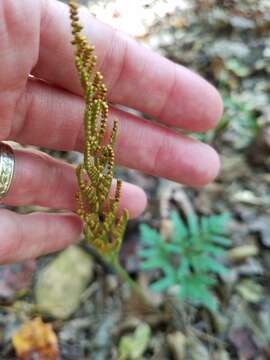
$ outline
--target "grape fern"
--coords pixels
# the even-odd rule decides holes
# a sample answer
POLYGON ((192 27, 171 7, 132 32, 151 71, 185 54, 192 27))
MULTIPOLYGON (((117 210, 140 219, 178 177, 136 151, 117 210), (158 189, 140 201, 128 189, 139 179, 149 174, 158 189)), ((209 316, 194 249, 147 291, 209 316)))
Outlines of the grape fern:
POLYGON ((162 276, 160 279, 151 284, 150 288, 154 291, 162 292, 173 285, 179 285, 178 295, 179 299, 188 301, 193 304, 204 304, 211 310, 216 311, 217 305, 213 295, 209 290, 216 282, 216 275, 222 275, 228 270, 216 259, 225 255, 224 247, 229 246, 231 242, 225 235, 225 226, 228 220, 228 214, 206 217, 202 217, 199 223, 194 215, 187 217, 187 227, 175 211, 171 213, 172 229, 170 237, 170 241, 164 241, 159 233, 145 224, 141 225, 141 237, 144 247, 139 253, 141 260, 141 269, 146 271, 153 270, 161 270, 162 276))
POLYGON ((79 187, 76 197, 78 204, 78 208, 77 212, 84 222, 84 234, 86 239, 101 255, 112 260, 116 259, 119 253, 123 236, 128 218, 128 212, 126 209, 118 220, 116 216, 119 205, 122 181, 118 179, 114 196, 110 198, 110 192, 113 179, 113 173, 115 162, 114 147, 116 139, 118 125, 117 121, 114 121, 113 128, 109 137, 109 142, 105 144, 105 135, 107 127, 108 115, 107 89, 100 72, 96 70, 96 66, 97 58, 94 54, 95 47, 89 44, 86 37, 81 34, 83 27, 79 24, 78 6, 76 1, 69 1, 72 33, 73 37, 72 43, 75 48, 75 62, 80 78, 81 85, 84 91, 85 95, 84 130, 84 159, 83 163, 77 167, 76 171, 79 187))

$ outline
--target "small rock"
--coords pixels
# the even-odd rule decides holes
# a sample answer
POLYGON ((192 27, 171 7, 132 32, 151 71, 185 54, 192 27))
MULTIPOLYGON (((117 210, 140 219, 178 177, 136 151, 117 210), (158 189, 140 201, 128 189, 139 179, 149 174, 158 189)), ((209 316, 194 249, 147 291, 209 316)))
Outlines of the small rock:
POLYGON ((93 275, 93 260, 87 253, 77 246, 72 246, 67 248, 39 273, 37 282, 35 288, 35 296, 37 305, 47 314, 55 318, 61 319, 65 319, 75 312, 80 303, 81 297, 93 275))

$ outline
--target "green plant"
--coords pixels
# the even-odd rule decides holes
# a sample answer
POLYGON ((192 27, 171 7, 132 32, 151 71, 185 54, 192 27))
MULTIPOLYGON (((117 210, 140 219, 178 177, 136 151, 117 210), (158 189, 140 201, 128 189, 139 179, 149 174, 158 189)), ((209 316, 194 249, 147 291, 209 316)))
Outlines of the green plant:
POLYGON ((110 194, 113 178, 113 174, 115 163, 114 147, 117 134, 118 122, 114 121, 113 127, 107 143, 105 143, 105 137, 107 128, 108 116, 107 88, 103 82, 103 78, 100 72, 96 70, 96 65, 97 59, 94 53, 95 47, 89 44, 85 36, 81 34, 83 27, 79 24, 78 6, 76 1, 70 1, 70 15, 73 38, 72 43, 75 47, 75 63, 80 77, 81 85, 84 90, 85 96, 84 129, 84 163, 78 166, 76 172, 79 186, 79 190, 76 195, 78 203, 78 208, 77 212, 84 222, 84 234, 87 241, 102 255, 111 261, 115 261, 119 253, 123 236, 128 218, 128 211, 125 209, 120 219, 117 219, 117 212, 120 199, 121 185, 121 180, 117 180, 115 195, 110 198, 110 194))
POLYGON ((216 283, 216 275, 222 275, 228 270, 216 259, 225 255, 224 247, 229 246, 231 242, 225 235, 225 226, 228 220, 228 214, 206 217, 202 217, 199 223, 195 215, 187 217, 187 226, 182 220, 175 211, 171 213, 172 228, 169 242, 165 241, 159 233, 145 224, 141 225, 141 237, 144 247, 139 253, 142 260, 141 265, 141 269, 145 271, 154 270, 160 270, 162 274, 160 279, 151 284, 150 288, 154 291, 163 292, 173 285, 179 285, 178 298, 182 300, 187 300, 193 304, 204 304, 211 310, 215 311, 217 308, 217 304, 212 293, 208 290, 216 283))
POLYGON ((227 124, 228 131, 230 132, 230 142, 233 143, 235 148, 240 149, 247 147, 255 138, 258 133, 259 127, 257 120, 256 112, 254 107, 254 103, 252 103, 251 98, 249 101, 240 99, 239 96, 231 94, 230 97, 224 97, 224 106, 225 114, 224 112, 223 122, 227 124))
POLYGON ((215 128, 201 133, 187 133, 188 135, 197 140, 208 143, 212 143, 215 139, 225 132, 228 134, 226 137, 229 142, 233 144, 234 148, 238 149, 242 149, 250 145, 257 135, 260 128, 255 109, 255 104, 250 100, 241 100, 238 94, 224 94, 223 98, 224 108, 224 116, 215 128))
POLYGON ((77 213, 84 222, 84 235, 86 240, 115 270, 121 278, 127 282, 143 301, 147 302, 139 286, 131 278, 119 262, 119 254, 128 218, 128 210, 125 209, 119 219, 117 213, 120 199, 122 182, 118 178, 114 196, 110 196, 115 164, 114 146, 116 141, 118 127, 118 123, 115 119, 110 135, 106 134, 108 122, 108 111, 107 88, 103 81, 103 76, 96 68, 97 58, 94 53, 95 47, 89 44, 87 38, 81 34, 83 28, 79 22, 78 7, 77 1, 73 0, 69 2, 71 26, 73 38, 72 43, 75 48, 75 63, 84 92, 85 100, 84 123, 84 162, 77 167, 76 172, 79 188, 76 197, 78 205, 77 213))

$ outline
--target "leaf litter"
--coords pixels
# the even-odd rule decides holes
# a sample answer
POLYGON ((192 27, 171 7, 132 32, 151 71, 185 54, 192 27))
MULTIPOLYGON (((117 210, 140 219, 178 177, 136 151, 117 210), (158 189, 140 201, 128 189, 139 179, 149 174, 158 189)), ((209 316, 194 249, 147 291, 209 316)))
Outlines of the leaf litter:
MULTIPOLYGON (((14 359, 15 353, 11 345, 12 334, 19 334, 22 329, 28 329, 38 323, 40 327, 53 326, 54 340, 52 343, 57 344, 62 359, 119 359, 120 354, 129 360, 140 349, 140 359, 268 359, 270 355, 270 298, 269 274, 270 274, 270 254, 269 255, 270 177, 269 177, 270 135, 270 4, 267 0, 225 0, 174 1, 157 0, 136 1, 136 17, 132 6, 127 10, 126 1, 84 1, 94 14, 138 38, 148 46, 176 62, 194 69, 218 87, 224 99, 225 115, 216 129, 198 135, 190 134, 200 140, 210 143, 221 153, 222 169, 217 181, 203 189, 193 189, 130 170, 120 169, 122 177, 146 188, 149 195, 149 207, 141 218, 129 224, 122 256, 130 272, 147 292, 151 281, 150 274, 139 271, 140 263, 138 253, 143 248, 138 229, 140 224, 147 223, 156 230, 162 229, 165 238, 171 229, 167 220, 171 211, 177 211, 183 217, 191 210, 197 217, 228 213, 232 216, 229 231, 232 244, 229 251, 229 273, 221 275, 215 290, 222 311, 212 314, 205 307, 192 306, 186 302, 178 302, 173 295, 174 289, 169 293, 152 295, 158 305, 158 311, 145 308, 145 306, 130 298, 130 289, 125 284, 121 284, 109 268, 88 247, 82 246, 83 257, 90 252, 93 258, 94 269, 87 282, 85 281, 79 298, 66 319, 45 314, 35 305, 34 286, 44 270, 56 261, 54 255, 37 260, 37 270, 32 278, 33 267, 22 267, 22 273, 17 274, 9 267, 1 269, 3 275, 0 282, 1 312, 0 313, 0 359, 14 359), (139 348, 135 347, 138 340, 137 331, 145 334, 139 348), (30 320, 35 313, 42 314, 43 320, 30 320), (129 13, 133 9, 133 20, 129 29, 129 13)), ((61 153, 55 155, 76 163, 76 155, 61 153)), ((35 346, 33 346, 29 359, 34 358, 35 346)), ((60 297, 65 307, 65 296, 60 297)), ((76 282, 71 274, 70 282, 76 282)))

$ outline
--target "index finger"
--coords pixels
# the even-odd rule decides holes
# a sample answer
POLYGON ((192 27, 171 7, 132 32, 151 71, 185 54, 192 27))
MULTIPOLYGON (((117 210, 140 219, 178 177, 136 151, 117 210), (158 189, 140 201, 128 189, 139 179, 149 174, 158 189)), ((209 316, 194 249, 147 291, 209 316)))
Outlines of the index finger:
MULTIPOLYGON (((109 90, 109 100, 143 112, 167 124, 193 131, 202 131, 214 126, 222 114, 222 101, 215 88, 199 76, 182 66, 176 64, 156 54, 119 32, 90 16, 86 9, 80 9, 80 17, 86 34, 92 44, 96 45, 96 53, 98 57, 98 67, 104 75, 105 82, 109 90)), ((54 0, 43 0, 42 5, 40 31, 40 42, 39 59, 34 69, 33 74, 49 82, 66 89, 76 94, 81 94, 81 88, 75 67, 72 47, 70 43, 71 33, 69 21, 68 7, 64 4, 54 0)))

